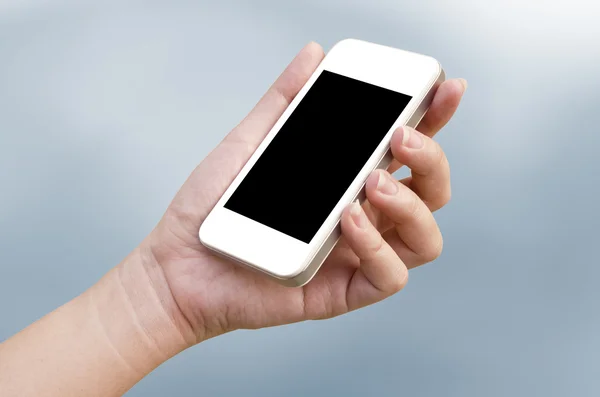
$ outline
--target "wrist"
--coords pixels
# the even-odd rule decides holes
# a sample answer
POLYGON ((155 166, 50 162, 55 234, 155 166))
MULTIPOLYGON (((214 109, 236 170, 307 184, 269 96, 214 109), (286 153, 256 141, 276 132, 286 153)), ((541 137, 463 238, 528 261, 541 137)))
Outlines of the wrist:
POLYGON ((111 397, 121 396, 142 378, 163 362, 196 342, 184 319, 175 308, 160 269, 152 261, 152 256, 146 255, 142 245, 86 292, 45 316, 0 345, 0 388, 2 396, 96 396, 111 397))
POLYGON ((161 268, 147 248, 143 244, 138 247, 122 262, 105 276, 86 293, 90 309, 97 315, 98 325, 108 341, 129 367, 143 376, 165 361, 187 348, 197 343, 198 339, 174 300, 161 268))

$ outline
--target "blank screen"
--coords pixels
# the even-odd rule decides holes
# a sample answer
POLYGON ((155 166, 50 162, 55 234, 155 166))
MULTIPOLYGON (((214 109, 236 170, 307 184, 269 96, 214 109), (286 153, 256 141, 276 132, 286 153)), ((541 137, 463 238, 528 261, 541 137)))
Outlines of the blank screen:
POLYGON ((303 242, 309 243, 409 102, 410 96, 328 71, 323 71, 223 207, 303 242))

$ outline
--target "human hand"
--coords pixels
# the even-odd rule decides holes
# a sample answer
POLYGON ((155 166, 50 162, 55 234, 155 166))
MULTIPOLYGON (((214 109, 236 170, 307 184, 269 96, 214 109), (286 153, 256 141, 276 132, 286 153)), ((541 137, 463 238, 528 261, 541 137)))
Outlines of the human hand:
POLYGON ((177 319, 178 329, 191 344, 239 328, 252 329, 306 320, 333 317, 379 301, 402 289, 408 278, 408 269, 434 260, 442 251, 442 236, 432 213, 446 204, 450 198, 449 166, 441 147, 431 139, 452 117, 467 86, 463 79, 448 80, 439 87, 429 111, 416 130, 404 127, 395 131, 391 145, 395 160, 387 171, 373 171, 366 183, 367 201, 361 206, 352 203, 344 212, 341 220, 342 238, 312 281, 302 288, 284 287, 265 277, 215 255, 201 244, 198 238, 200 225, 253 152, 324 57, 321 46, 311 43, 300 52, 250 113, 202 162, 193 172, 178 193, 155 229, 141 245, 147 253, 144 265, 152 276, 160 300, 172 317, 177 319), (398 182, 390 175, 402 165, 409 166, 412 176, 398 182))
POLYGON ((176 196, 158 225, 136 249, 88 290, 42 318, 0 345, 0 388, 6 396, 120 396, 160 364, 193 344, 225 332, 241 328, 257 328, 311 319, 329 318, 374 303, 402 289, 408 278, 408 269, 436 259, 442 249, 442 237, 432 213, 446 204, 450 196, 449 167, 442 150, 431 138, 453 116, 466 86, 464 80, 447 80, 438 89, 429 111, 419 126, 420 132, 407 128, 395 131, 391 144, 395 160, 387 171, 374 171, 365 184, 368 201, 361 206, 352 203, 341 216, 342 238, 312 281, 301 289, 284 287, 268 278, 216 256, 201 244, 198 237, 200 225, 258 145, 323 58, 322 48, 315 44, 308 44, 293 61, 251 112, 193 172, 176 196), (411 168, 412 176, 399 182, 390 176, 402 164, 411 168))

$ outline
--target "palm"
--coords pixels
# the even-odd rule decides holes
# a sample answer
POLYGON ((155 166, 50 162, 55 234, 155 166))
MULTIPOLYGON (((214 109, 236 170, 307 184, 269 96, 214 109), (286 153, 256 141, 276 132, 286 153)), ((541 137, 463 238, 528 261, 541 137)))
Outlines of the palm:
POLYGON ((257 328, 299 321, 305 319, 330 317, 347 311, 346 288, 349 279, 358 265, 358 261, 341 248, 337 248, 325 267, 312 282, 301 288, 290 288, 284 287, 259 274, 248 270, 212 254, 203 247, 197 247, 196 252, 185 260, 165 269, 165 274, 174 296, 187 317, 200 324, 212 334, 216 334, 238 328, 257 328), (210 319, 211 324, 206 324, 205 319, 210 319))
MULTIPOLYGON (((244 155, 239 148, 247 146, 225 140, 192 174, 176 198, 159 226, 161 245, 168 248, 170 260, 161 261, 167 281, 175 299, 184 314, 194 326, 201 326, 212 334, 216 334, 238 328, 257 328, 299 321, 306 319, 326 318, 341 314, 357 307, 347 290, 353 285, 350 281, 359 265, 359 260, 344 242, 342 238, 327 260, 322 269, 309 284, 301 288, 284 287, 258 273, 246 269, 214 254, 199 242, 197 235, 200 224, 230 182, 230 178, 208 178, 214 169, 220 169, 223 175, 235 175, 239 169, 237 162, 228 162, 230 169, 224 169, 225 163, 219 164, 220 160, 244 155), (186 205, 196 199, 197 204, 193 206, 186 205)), ((365 203, 366 210, 375 223, 380 217, 377 211, 365 203)))

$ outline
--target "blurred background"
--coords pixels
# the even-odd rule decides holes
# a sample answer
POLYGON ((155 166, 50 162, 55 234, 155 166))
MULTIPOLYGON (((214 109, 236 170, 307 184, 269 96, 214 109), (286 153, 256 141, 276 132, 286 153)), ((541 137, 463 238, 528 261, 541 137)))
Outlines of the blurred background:
POLYGON ((439 137, 453 167, 453 201, 436 215, 445 237, 445 252, 435 263, 413 270, 404 292, 378 305, 328 321, 311 322, 264 330, 235 332, 206 342, 167 362, 129 392, 128 396, 399 396, 600 396, 600 267, 597 255, 600 215, 595 207, 600 189, 599 141, 600 63, 600 6, 588 0, 475 1, 471 0, 257 1, 72 1, 0 0, 0 341, 87 289, 135 247, 154 226, 175 193, 196 164, 242 119, 301 47, 313 39, 328 49, 340 39, 354 37, 431 55, 439 59, 450 77, 467 77, 470 86, 457 115, 439 137))

